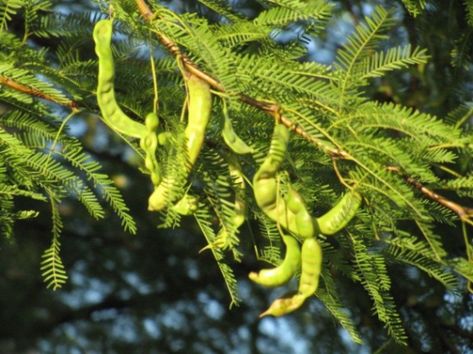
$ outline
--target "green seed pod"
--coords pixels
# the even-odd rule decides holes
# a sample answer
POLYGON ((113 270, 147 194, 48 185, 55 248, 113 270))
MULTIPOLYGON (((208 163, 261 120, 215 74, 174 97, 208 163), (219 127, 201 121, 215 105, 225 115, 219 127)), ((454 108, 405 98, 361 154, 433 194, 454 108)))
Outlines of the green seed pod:
POLYGON ((198 206, 198 198, 195 196, 189 195, 187 194, 172 207, 172 210, 182 215, 190 215, 194 214, 197 210, 198 206))
POLYGON ((145 125, 148 131, 156 132, 158 128, 159 124, 159 120, 157 116, 154 112, 151 112, 147 114, 145 118, 145 125))
POLYGON ((257 273, 253 272, 249 273, 249 278, 253 281, 261 285, 268 287, 276 287, 287 283, 291 278, 300 268, 301 258, 300 246, 297 240, 291 236, 283 235, 283 241, 286 247, 286 253, 283 262, 278 266, 274 268, 261 270, 257 273))
POLYGON ((236 184, 235 197, 234 207, 235 215, 233 218, 233 223, 237 228, 241 226, 245 220, 246 210, 246 203, 245 194, 246 186, 244 176, 241 167, 236 159, 232 159, 229 163, 229 172, 231 177, 236 184))
POLYGON ((284 315, 294 311, 301 307, 307 298, 313 295, 317 289, 321 270, 322 260, 322 251, 318 241, 314 238, 304 240, 301 253, 302 263, 301 275, 298 292, 291 297, 281 298, 275 300, 266 311, 261 314, 260 317, 271 315, 276 317, 284 315))
POLYGON ((355 215, 361 204, 362 198, 360 194, 355 191, 348 191, 342 198, 332 209, 322 216, 316 219, 318 225, 322 234, 327 235, 332 235, 343 229, 351 220, 355 215))
POLYGON ((213 243, 204 249, 213 247, 225 250, 231 248, 236 256, 235 247, 239 240, 231 236, 236 233, 245 220, 246 214, 246 207, 245 192, 246 186, 243 173, 240 165, 237 159, 234 156, 228 155, 226 156, 228 163, 229 173, 235 185, 235 196, 233 212, 234 212, 229 220, 231 231, 226 228, 222 227, 219 231, 213 243))
POLYGON ((222 136, 225 142, 230 149, 234 152, 238 154, 245 154, 254 153, 253 149, 249 146, 236 134, 234 130, 230 119, 226 115, 224 122, 224 126, 222 132, 222 136))
POLYGON ((299 294, 300 294, 306 297, 309 297, 313 295, 318 287, 319 279, 321 271, 322 261, 322 250, 318 241, 314 238, 304 240, 301 253, 302 263, 301 276, 299 284, 299 294))
POLYGON ((145 153, 145 165, 146 169, 150 172, 152 181, 154 186, 158 186, 161 181, 161 175, 158 162, 156 156, 156 151, 158 143, 157 130, 159 123, 158 118, 155 113, 149 113, 145 119, 145 124, 147 131, 140 139, 140 145, 145 153))
POLYGON ((292 312, 296 310, 302 306, 306 298, 300 294, 296 294, 295 296, 289 297, 276 299, 270 306, 267 310, 259 315, 260 318, 266 316, 271 315, 275 317, 279 317, 292 312))
POLYGON ((319 233, 317 224, 313 222, 313 219, 306 206, 301 196, 293 187, 289 185, 287 199, 287 207, 289 210, 292 217, 292 221, 294 225, 292 228, 298 230, 294 233, 301 238, 305 239, 310 238, 319 233))
POLYGON ((159 145, 163 145, 163 146, 167 145, 171 142, 172 138, 172 134, 169 132, 162 132, 158 134, 158 141, 159 145))
POLYGON ((278 198, 277 179, 277 174, 281 164, 284 159, 289 139, 289 132, 287 128, 280 124, 276 124, 274 130, 268 155, 256 173, 253 179, 253 184, 255 199, 257 204, 268 217, 296 236, 304 239, 313 237, 317 231, 317 227, 304 202, 296 190, 289 185, 288 190, 288 196, 284 199, 278 198))
MULTIPOLYGON (((185 130, 187 155, 188 159, 188 164, 182 167, 189 173, 196 161, 198 157, 204 140, 206 128, 210 117, 211 110, 212 98, 209 85, 204 81, 193 74, 186 80, 188 89, 188 123, 185 130)), ((165 200, 170 188, 177 182, 170 178, 166 178, 166 183, 161 183, 153 192, 148 201, 148 210, 153 211, 158 211, 163 210, 167 205, 165 200)), ((174 201, 167 201, 171 203, 174 201)))
POLYGON ((126 115, 117 104, 115 97, 114 84, 115 70, 111 46, 112 30, 112 20, 105 19, 97 22, 94 28, 93 35, 95 43, 95 50, 98 57, 98 74, 97 97, 97 101, 104 120, 111 128, 123 134, 133 137, 140 138, 148 132, 144 125, 133 120, 126 115))
POLYGON ((212 107, 212 98, 209 85, 204 81, 194 75, 191 75, 187 82, 189 96, 188 115, 188 123, 185 130, 185 134, 187 139, 187 151, 190 165, 193 166, 200 152, 204 140, 206 128, 209 120, 212 107))

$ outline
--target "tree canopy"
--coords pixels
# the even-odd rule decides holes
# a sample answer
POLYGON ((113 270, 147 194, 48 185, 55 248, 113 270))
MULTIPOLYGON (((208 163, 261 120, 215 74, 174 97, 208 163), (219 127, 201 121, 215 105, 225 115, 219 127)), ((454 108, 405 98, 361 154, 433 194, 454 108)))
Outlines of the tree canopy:
POLYGON ((266 353, 283 352, 472 353, 473 209, 473 96, 473 1, 333 1, 317 0, 225 1, 221 0, 70 2, 43 0, 0 1, 0 196, 1 260, 5 276, 0 281, 3 323, 12 323, 0 330, 0 345, 13 353, 34 349, 44 352, 130 352, 266 353), (269 313, 285 316, 257 318, 269 313))

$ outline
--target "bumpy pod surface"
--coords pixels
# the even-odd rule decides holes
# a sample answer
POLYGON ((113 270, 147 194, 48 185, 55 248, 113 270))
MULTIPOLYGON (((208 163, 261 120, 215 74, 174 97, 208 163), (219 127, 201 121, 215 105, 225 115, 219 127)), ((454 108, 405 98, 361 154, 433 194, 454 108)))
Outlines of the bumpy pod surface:
POLYGON ((286 248, 286 253, 283 262, 278 266, 274 268, 261 270, 257 273, 252 271, 249 275, 249 278, 253 281, 261 285, 268 287, 273 287, 280 286, 288 282, 300 268, 301 260, 301 253, 299 244, 297 240, 291 236, 285 235, 282 237, 286 248))
POLYGON ((289 138, 289 132, 287 128, 280 124, 276 124, 274 130, 268 155, 256 173, 253 179, 253 184, 255 199, 257 204, 267 216, 279 224, 284 228, 296 236, 304 239, 313 237, 317 231, 317 227, 304 202, 296 190, 289 186, 286 198, 278 198, 277 177, 277 173, 284 159, 289 138))
POLYGON ((299 284, 299 292, 302 296, 309 297, 314 294, 318 287, 319 279, 321 271, 322 261, 322 250, 319 243, 315 238, 311 238, 303 241, 301 256, 302 260, 301 276, 299 284))
POLYGON ((145 165, 146 169, 150 172, 152 182, 154 186, 158 186, 160 184, 161 180, 160 168, 156 156, 156 151, 158 144, 157 127, 158 129, 159 121, 157 115, 154 113, 149 113, 145 119, 145 125, 148 132, 140 139, 140 145, 145 153, 145 165))
POLYGON ((144 125, 133 120, 126 115, 117 104, 115 96, 114 84, 115 72, 114 63, 111 46, 112 32, 112 20, 104 19, 96 23, 93 33, 93 38, 95 42, 95 50, 98 57, 98 74, 97 97, 98 104, 105 122, 115 130, 126 135, 137 138, 141 138, 148 132, 144 125))
POLYGON ((343 229, 351 220, 355 215, 361 204, 362 198, 360 194, 355 191, 348 191, 342 198, 332 209, 322 216, 316 219, 318 225, 321 233, 325 235, 331 235, 336 233, 343 229))
POLYGON ((322 251, 318 241, 314 238, 304 240, 301 253, 302 263, 301 275, 298 292, 291 297, 280 298, 275 300, 266 311, 261 314, 260 317, 271 315, 276 317, 285 315, 296 310, 302 306, 307 298, 313 295, 317 289, 321 270, 322 260, 322 251))
MULTIPOLYGON (((198 158, 205 136, 206 129, 210 116, 212 105, 212 99, 209 85, 204 81, 193 74, 187 79, 188 95, 188 122, 185 130, 186 144, 186 148, 188 156, 188 164, 182 167, 189 173, 198 158)), ((166 206, 166 196, 170 187, 177 183, 165 177, 166 183, 161 183, 154 191, 150 197, 148 203, 148 209, 151 211, 158 211, 163 210, 166 206)))
POLYGON ((223 130, 222 131, 222 136, 225 142, 230 149, 234 152, 238 154, 248 154, 254 152, 252 148, 246 144, 246 142, 241 139, 236 133, 233 128, 230 118, 225 117, 223 130))

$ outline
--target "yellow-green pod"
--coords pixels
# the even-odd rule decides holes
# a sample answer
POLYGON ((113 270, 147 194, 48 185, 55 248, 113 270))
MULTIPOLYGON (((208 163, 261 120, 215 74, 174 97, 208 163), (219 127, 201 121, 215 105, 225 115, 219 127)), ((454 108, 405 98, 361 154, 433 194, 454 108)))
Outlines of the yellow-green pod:
POLYGON ((286 204, 289 211, 290 219, 293 224, 291 231, 295 233, 298 237, 305 239, 310 238, 317 234, 318 234, 318 228, 316 223, 314 223, 312 216, 309 211, 304 201, 298 192, 290 185, 288 187, 288 193, 286 199, 286 204))
POLYGON ((296 294, 295 296, 283 298, 279 298, 274 301, 273 302, 268 309, 259 315, 260 318, 266 316, 270 315, 275 317, 279 317, 285 315, 294 311, 300 308, 304 303, 306 298, 300 294, 296 294))
POLYGON ((188 123, 185 130, 185 134, 187 141, 186 146, 190 165, 193 166, 200 152, 204 139, 207 125, 209 120, 212 107, 212 97, 208 83, 202 80, 195 75, 191 75, 187 82, 188 91, 189 95, 188 100, 188 123))
POLYGON ((234 152, 238 154, 245 154, 254 153, 253 149, 242 140, 235 132, 232 125, 230 118, 225 117, 223 130, 222 131, 222 136, 227 146, 234 152))
POLYGON ((300 268, 301 258, 301 253, 299 244, 297 240, 291 236, 283 235, 283 241, 286 247, 286 253, 283 262, 278 266, 274 268, 261 270, 257 273, 252 271, 249 275, 249 278, 253 281, 261 285, 268 287, 275 287, 280 286, 288 282, 300 268))
POLYGON ((172 140, 172 134, 169 132, 162 132, 158 134, 158 141, 159 145, 163 145, 164 146, 169 145, 172 140))
POLYGON ((122 111, 117 102, 115 97, 114 84, 115 70, 111 46, 112 32, 112 20, 105 19, 97 22, 94 28, 93 35, 95 43, 95 50, 98 57, 98 73, 97 96, 97 101, 104 120, 110 127, 119 132, 126 135, 137 138, 142 138, 147 132, 146 127, 142 124, 131 119, 122 111))
MULTIPOLYGON (((238 161, 234 156, 229 155, 227 156, 229 173, 235 185, 235 196, 233 213, 229 221, 231 222, 231 228, 236 232, 243 223, 244 223, 246 215, 246 207, 245 192, 246 186, 244 176, 238 161)), ((214 242, 213 242, 212 246, 222 249, 234 248, 237 242, 235 242, 235 238, 230 237, 231 235, 226 228, 222 227, 219 231, 214 242)))
POLYGON ((158 186, 161 181, 161 175, 159 165, 156 156, 156 151, 158 144, 157 130, 159 123, 158 116, 154 113, 149 113, 145 119, 145 125, 147 129, 147 133, 141 138, 140 143, 141 147, 145 153, 145 167, 149 172, 154 186, 158 186))
POLYGON ((197 211, 198 207, 198 198, 195 196, 189 195, 187 194, 177 202, 172 208, 172 210, 182 215, 191 215, 195 213, 197 211))
POLYGON ((318 241, 314 238, 304 240, 301 255, 302 261, 301 276, 297 293, 291 297, 281 298, 275 300, 266 311, 261 314, 260 317, 268 315, 276 316, 276 317, 285 315, 294 311, 301 307, 304 303, 306 299, 314 294, 318 287, 322 261, 322 251, 318 241))
POLYGON ((322 250, 318 241, 314 238, 304 240, 301 255, 302 260, 301 275, 299 285, 298 293, 305 297, 309 297, 314 294, 318 287, 322 263, 322 250))
POLYGON ((296 190, 289 185, 288 188, 288 194, 286 198, 278 198, 277 179, 277 174, 281 164, 283 162, 289 139, 289 130, 281 124, 276 124, 274 130, 268 155, 256 173, 253 179, 253 184, 255 199, 257 204, 268 217, 296 236, 304 239, 313 237, 317 231, 316 225, 303 200, 296 190))
POLYGON ((243 173, 240 166, 236 160, 230 162, 229 165, 230 176, 233 178, 237 185, 237 189, 235 192, 235 200, 234 205, 235 215, 233 219, 234 224, 238 227, 242 225, 245 220, 246 210, 246 203, 245 194, 246 186, 243 173))
POLYGON ((362 198, 360 194, 355 191, 348 191, 342 198, 332 209, 322 216, 316 219, 318 225, 321 233, 325 235, 331 235, 336 233, 343 229, 351 220, 355 215, 361 204, 362 198))
MULTIPOLYGON (((188 164, 182 167, 189 173, 198 157, 205 137, 205 132, 210 116, 212 106, 212 99, 209 85, 204 81, 194 75, 190 75, 187 79, 188 97, 188 122, 185 131, 187 156, 188 158, 188 164)), ((174 201, 167 201, 166 196, 170 189, 176 182, 171 178, 165 178, 162 183, 153 191, 148 201, 148 210, 153 211, 161 211, 167 206, 167 202, 171 203, 174 201)))

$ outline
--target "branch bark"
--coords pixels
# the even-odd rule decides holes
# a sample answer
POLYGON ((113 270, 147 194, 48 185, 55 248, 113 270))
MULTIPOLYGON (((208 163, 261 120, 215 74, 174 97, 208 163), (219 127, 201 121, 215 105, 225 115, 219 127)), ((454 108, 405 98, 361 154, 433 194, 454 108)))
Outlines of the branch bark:
MULTIPOLYGON (((241 101, 247 104, 263 111, 304 139, 316 146, 333 158, 338 158, 346 160, 352 160, 351 155, 346 151, 328 146, 321 141, 308 134, 303 128, 293 122, 282 114, 279 104, 259 100, 241 93, 239 97, 241 101)), ((430 199, 440 204, 456 213, 462 221, 473 224, 473 209, 466 207, 454 202, 443 196, 429 189, 413 178, 405 175, 395 166, 387 166, 388 170, 402 175, 406 182, 413 186, 430 199)), ((183 67, 187 72, 192 74, 207 82, 212 88, 223 93, 225 89, 217 80, 201 70, 183 53, 177 45, 164 35, 158 34, 158 38, 162 45, 178 60, 180 60, 183 67)), ((79 110, 79 104, 72 100, 65 102, 59 102, 49 95, 39 90, 21 84, 7 77, 0 76, 0 84, 20 92, 33 96, 38 97, 57 104, 75 110, 79 110)), ((141 16, 147 21, 153 21, 154 15, 151 10, 144 0, 135 0, 141 16)))
POLYGON ((79 104, 72 100, 65 102, 60 102, 56 100, 51 96, 39 90, 22 84, 15 81, 10 78, 4 76, 0 76, 0 84, 9 88, 26 94, 32 96, 38 97, 57 104, 63 106, 70 108, 73 110, 78 110, 79 104))
MULTIPOLYGON (((280 106, 275 103, 269 103, 265 101, 261 101, 241 93, 239 99, 245 103, 261 110, 272 116, 276 120, 290 129, 307 141, 315 145, 333 158, 339 158, 347 160, 352 160, 351 156, 348 152, 338 149, 329 147, 321 141, 313 137, 302 128, 283 115, 282 116, 280 106)), ((445 197, 434 192, 423 185, 412 177, 403 175, 397 167, 392 166, 388 166, 388 170, 402 175, 406 182, 413 186, 430 199, 440 204, 456 213, 462 221, 471 222, 473 215, 473 209, 461 206, 445 197)), ((196 76, 205 81, 214 89, 221 92, 225 91, 224 87, 215 79, 198 68, 185 54, 181 52, 180 48, 168 38, 162 34, 158 34, 158 39, 161 43, 177 60, 181 60, 182 65, 186 71, 196 76)), ((140 13, 145 20, 149 22, 153 20, 154 14, 144 0, 135 0, 140 13)))

